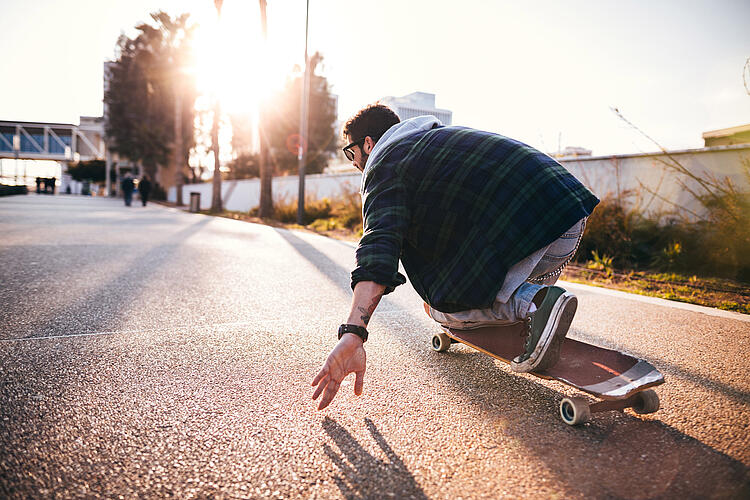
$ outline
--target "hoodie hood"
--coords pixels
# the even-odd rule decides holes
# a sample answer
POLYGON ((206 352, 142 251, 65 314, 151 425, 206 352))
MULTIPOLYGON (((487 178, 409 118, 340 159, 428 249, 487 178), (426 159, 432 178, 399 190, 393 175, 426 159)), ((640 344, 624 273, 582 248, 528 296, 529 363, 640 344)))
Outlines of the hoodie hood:
POLYGON ((396 124, 389 128, 378 141, 372 151, 367 161, 365 171, 377 162, 379 156, 391 145, 414 133, 430 130, 443 125, 435 116, 426 115, 409 119, 396 124))

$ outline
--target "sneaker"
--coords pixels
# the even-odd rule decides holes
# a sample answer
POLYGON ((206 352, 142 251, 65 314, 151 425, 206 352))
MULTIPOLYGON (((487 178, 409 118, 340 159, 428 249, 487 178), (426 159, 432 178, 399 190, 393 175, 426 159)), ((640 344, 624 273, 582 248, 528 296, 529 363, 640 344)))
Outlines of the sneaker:
POLYGON ((525 345, 525 352, 515 358, 511 363, 511 369, 515 372, 541 371, 552 367, 559 361, 561 346, 568 331, 577 308, 577 298, 571 293, 558 286, 550 286, 540 306, 527 321, 527 332, 528 336, 525 345))

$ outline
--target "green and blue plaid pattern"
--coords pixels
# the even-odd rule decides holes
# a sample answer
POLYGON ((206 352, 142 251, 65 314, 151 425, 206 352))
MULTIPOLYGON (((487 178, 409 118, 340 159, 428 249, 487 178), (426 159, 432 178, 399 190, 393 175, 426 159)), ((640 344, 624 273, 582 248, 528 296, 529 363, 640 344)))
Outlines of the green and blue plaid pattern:
POLYGON ((428 131, 415 133, 389 146, 363 174, 363 209, 364 231, 356 253, 357 266, 352 273, 352 289, 359 281, 373 281, 386 286, 388 293, 407 280, 398 271, 399 257, 412 284, 423 300, 439 311, 451 312, 491 306, 509 268, 535 251, 551 243, 576 222, 591 213, 599 200, 555 160, 527 145, 499 135, 462 127, 440 127, 428 131))

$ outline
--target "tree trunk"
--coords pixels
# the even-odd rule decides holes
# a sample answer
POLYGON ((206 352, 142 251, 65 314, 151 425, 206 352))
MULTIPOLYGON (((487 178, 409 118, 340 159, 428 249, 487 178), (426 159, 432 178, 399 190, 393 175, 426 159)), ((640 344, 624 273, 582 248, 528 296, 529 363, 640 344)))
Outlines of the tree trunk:
MULTIPOLYGON (((260 149, 259 156, 260 192, 259 217, 265 218, 273 216, 272 188, 272 173, 269 158, 269 143, 265 128, 266 120, 265 108, 261 106, 259 117, 259 133, 260 149)), ((267 41, 267 31, 266 0, 259 0, 261 17, 261 24, 264 43, 267 41)))
POLYGON ((175 78, 174 89, 175 96, 174 109, 174 137, 173 158, 176 192, 176 205, 182 207, 183 203, 183 155, 182 104, 182 96, 178 78, 175 78))
POLYGON ((214 157, 213 193, 211 211, 215 213, 222 211, 221 182, 221 176, 219 158, 219 154, 220 150, 219 145, 220 104, 217 98, 215 105, 212 130, 212 146, 214 157))
POLYGON ((272 167, 269 156, 269 146, 265 131, 262 127, 264 122, 264 114, 261 110, 259 129, 260 146, 259 157, 260 191, 260 199, 258 216, 262 218, 268 218, 273 216, 272 187, 272 167))

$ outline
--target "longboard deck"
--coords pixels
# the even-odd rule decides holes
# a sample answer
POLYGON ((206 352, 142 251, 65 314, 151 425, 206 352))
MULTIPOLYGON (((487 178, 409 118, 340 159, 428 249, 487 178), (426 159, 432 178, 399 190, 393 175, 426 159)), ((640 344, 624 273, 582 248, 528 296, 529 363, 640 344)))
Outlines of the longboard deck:
MULTIPOLYGON (((645 361, 615 350, 608 349, 572 339, 566 338, 562 346, 559 362, 552 368, 532 374, 542 378, 557 380, 605 400, 615 400, 627 398, 637 392, 664 383, 664 377, 655 367, 645 361)), ((485 327, 469 330, 445 329, 445 333, 454 340, 468 345, 504 362, 508 363, 524 349, 524 325, 519 323, 514 325, 485 327)))

